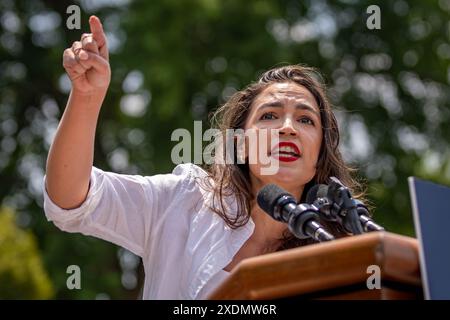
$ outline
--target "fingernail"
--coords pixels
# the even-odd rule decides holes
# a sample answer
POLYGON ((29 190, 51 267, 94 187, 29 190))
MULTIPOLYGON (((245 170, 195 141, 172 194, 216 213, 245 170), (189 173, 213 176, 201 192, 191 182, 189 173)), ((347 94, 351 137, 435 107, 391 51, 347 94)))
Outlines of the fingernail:
POLYGON ((86 60, 88 59, 88 55, 85 51, 81 51, 79 55, 79 58, 82 60, 86 60))

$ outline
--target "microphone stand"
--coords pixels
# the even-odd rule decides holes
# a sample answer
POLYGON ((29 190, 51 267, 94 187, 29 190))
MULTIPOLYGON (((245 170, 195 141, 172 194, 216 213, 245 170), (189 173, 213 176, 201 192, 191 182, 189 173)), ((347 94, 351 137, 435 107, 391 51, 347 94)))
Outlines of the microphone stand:
POLYGON ((298 204, 296 210, 293 211, 288 220, 288 226, 291 232, 298 238, 303 238, 304 234, 313 236, 311 237, 319 242, 335 240, 335 237, 328 232, 317 222, 319 217, 316 208, 308 204, 298 204))
POLYGON ((342 184, 336 177, 330 177, 331 183, 329 184, 327 198, 320 198, 314 201, 313 205, 318 208, 319 213, 324 214, 326 218, 332 221, 337 221, 349 232, 355 235, 365 233, 358 213, 356 200, 351 197, 349 189, 342 184))
POLYGON ((352 198, 349 189, 342 184, 337 178, 331 177, 331 182, 328 187, 327 196, 318 198, 311 204, 318 209, 318 211, 326 220, 337 222, 343 226, 345 230, 354 234, 360 234, 364 232, 379 231, 384 231, 385 229, 381 226, 377 224, 369 217, 369 213, 367 207, 359 200, 352 198))
POLYGON ((310 237, 319 242, 335 240, 334 236, 327 231, 317 222, 319 219, 317 207, 307 204, 296 204, 291 197, 284 195, 278 199, 277 204, 274 209, 273 218, 278 221, 283 221, 287 223, 289 229, 297 238, 302 239, 310 238, 310 237))

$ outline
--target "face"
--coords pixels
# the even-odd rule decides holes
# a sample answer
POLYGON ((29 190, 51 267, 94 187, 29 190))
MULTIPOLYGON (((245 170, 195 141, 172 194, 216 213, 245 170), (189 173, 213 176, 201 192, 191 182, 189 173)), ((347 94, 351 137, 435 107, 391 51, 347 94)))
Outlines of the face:
POLYGON ((271 132, 266 141, 258 141, 258 145, 266 143, 267 156, 278 160, 278 170, 276 174, 266 175, 261 173, 262 163, 258 161, 249 164, 250 174, 253 187, 259 188, 272 182, 287 190, 303 190, 304 185, 314 177, 322 140, 322 127, 319 109, 314 97, 308 89, 292 82, 272 83, 260 93, 252 103, 250 112, 245 124, 245 130, 251 129, 256 131, 265 130, 271 132))

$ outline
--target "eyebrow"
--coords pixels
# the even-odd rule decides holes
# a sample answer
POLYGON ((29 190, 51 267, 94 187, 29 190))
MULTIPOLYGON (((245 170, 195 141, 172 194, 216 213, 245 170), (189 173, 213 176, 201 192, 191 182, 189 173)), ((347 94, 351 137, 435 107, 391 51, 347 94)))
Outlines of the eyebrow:
MULTIPOLYGON (((320 118, 320 113, 316 111, 313 107, 308 104, 302 103, 297 103, 295 107, 298 109, 306 110, 311 112, 320 118)), ((275 102, 271 102, 265 103, 259 106, 258 110, 260 110, 264 108, 277 107, 283 107, 283 105, 282 103, 278 101, 273 101, 275 102)))

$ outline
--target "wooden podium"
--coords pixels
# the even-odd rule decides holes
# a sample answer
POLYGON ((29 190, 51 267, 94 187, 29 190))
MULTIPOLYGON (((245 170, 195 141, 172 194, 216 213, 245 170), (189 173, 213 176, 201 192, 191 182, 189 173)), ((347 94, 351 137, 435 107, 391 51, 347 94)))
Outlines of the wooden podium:
POLYGON ((312 299, 423 299, 423 295, 421 283, 418 244, 416 239, 385 232, 373 232, 361 235, 344 238, 329 242, 316 244, 269 254, 247 259, 238 264, 229 277, 210 295, 208 299, 274 299, 289 298, 312 299), (370 265, 379 266, 381 278, 381 288, 368 290, 367 279, 375 272, 367 270, 370 265))

